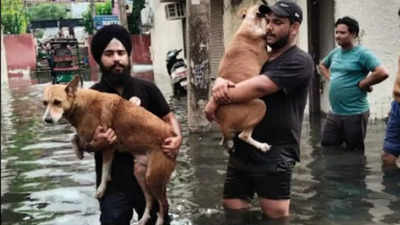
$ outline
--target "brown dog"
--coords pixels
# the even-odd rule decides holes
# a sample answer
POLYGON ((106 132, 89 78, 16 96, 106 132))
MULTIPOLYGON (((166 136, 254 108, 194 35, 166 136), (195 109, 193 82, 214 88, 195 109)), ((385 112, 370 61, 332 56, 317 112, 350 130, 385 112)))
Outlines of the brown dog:
MULTIPOLYGON (((268 57, 266 49, 266 21, 265 17, 266 11, 266 5, 256 5, 251 7, 242 15, 243 20, 237 32, 235 33, 231 42, 227 48, 219 66, 219 76, 235 83, 251 78, 259 74, 263 65, 266 61, 268 57)), ((248 102, 237 104, 220 105, 216 112, 216 118, 223 136, 222 144, 230 149, 234 146, 232 140, 235 132, 241 132, 239 138, 264 152, 270 150, 270 145, 258 142, 251 137, 254 128, 262 119, 266 112, 266 105, 261 99, 255 99, 248 102)))
MULTIPOLYGON (((116 145, 109 149, 103 150, 103 161, 101 182, 96 192, 96 197, 101 198, 105 192, 107 180, 110 178, 110 170, 114 151, 117 149, 123 149, 138 157, 146 155, 148 162, 145 177, 137 177, 146 198, 146 207, 145 212, 138 224, 144 225, 150 217, 150 210, 152 206, 153 198, 158 201, 160 208, 157 221, 157 225, 163 224, 164 215, 168 214, 168 203, 166 193, 166 186, 175 167, 176 162, 165 155, 161 148, 164 139, 168 137, 176 135, 168 124, 153 114, 141 107, 114 94, 104 93, 88 89, 78 89, 79 77, 77 76, 68 85, 53 85, 46 88, 44 92, 43 100, 46 110, 42 120, 50 123, 56 122, 63 117, 76 129, 80 140, 84 143, 90 143, 95 130, 99 125, 113 129, 117 137, 116 145), (140 180, 146 181, 141 184, 140 180)), ((134 176, 140 176, 136 172, 134 176)))

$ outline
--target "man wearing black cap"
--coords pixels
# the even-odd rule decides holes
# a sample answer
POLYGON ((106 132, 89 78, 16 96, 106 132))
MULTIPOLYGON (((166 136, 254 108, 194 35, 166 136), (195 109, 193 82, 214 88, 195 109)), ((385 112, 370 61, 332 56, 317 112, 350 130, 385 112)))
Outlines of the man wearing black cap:
MULTIPOLYGON (((102 75, 100 82, 94 84, 91 88, 99 91, 117 94, 126 99, 130 99, 133 97, 145 108, 171 125, 178 136, 165 139, 163 145, 164 151, 169 157, 176 158, 182 139, 179 125, 174 115, 170 110, 168 105, 161 92, 153 83, 132 77, 130 73, 131 69, 130 56, 132 48, 130 35, 126 29, 119 25, 114 24, 105 26, 96 33, 92 40, 90 48, 92 55, 97 63, 99 64, 102 75)), ((100 207, 101 213, 100 220, 102 225, 129 225, 133 214, 133 208, 137 213, 140 219, 143 214, 145 207, 145 201, 143 193, 133 173, 134 168, 136 173, 144 173, 145 169, 145 163, 136 161, 133 167, 133 157, 129 154, 116 152, 112 163, 111 180, 107 184, 107 188, 104 196, 100 200, 100 207)), ((113 143, 116 137, 114 132, 110 128, 98 127, 93 137, 96 144, 95 148, 104 148, 113 143)), ((95 153, 97 187, 101 181, 102 166, 102 155, 100 151, 95 153)), ((157 217, 158 206, 151 211, 151 218, 147 224, 155 224, 157 217)), ((169 224, 169 217, 164 219, 165 224, 169 224)))
MULTIPOLYGON (((280 218, 289 216, 290 194, 292 170, 295 164, 300 158, 300 139, 303 116, 307 97, 308 88, 313 72, 314 63, 310 56, 296 46, 296 40, 303 15, 301 8, 292 1, 279 1, 269 8, 266 16, 267 28, 266 42, 271 49, 268 60, 264 65, 260 75, 255 77, 235 84, 219 77, 215 82, 212 92, 212 97, 219 104, 225 104, 245 102, 255 98, 261 98, 267 106, 267 114, 254 130, 253 136, 257 141, 269 143, 273 146, 269 152, 262 152, 237 138, 234 139, 234 150, 230 154, 224 190, 224 204, 225 208, 237 210, 249 209, 251 198, 257 193, 262 211, 267 216, 271 218, 280 218)), ((215 110, 205 108, 207 118, 213 118, 215 110)))

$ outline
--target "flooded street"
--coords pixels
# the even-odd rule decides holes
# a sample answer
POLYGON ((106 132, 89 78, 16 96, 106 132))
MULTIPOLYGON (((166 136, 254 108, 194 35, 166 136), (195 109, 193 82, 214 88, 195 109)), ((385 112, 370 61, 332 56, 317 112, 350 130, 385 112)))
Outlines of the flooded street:
MULTIPOLYGON (((371 121, 368 130, 365 155, 343 151, 339 149, 322 149, 319 144, 320 126, 312 124, 306 119, 303 127, 301 162, 295 168, 292 190, 291 216, 289 221, 280 221, 264 220, 255 200, 253 210, 244 214, 225 214, 221 204, 223 184, 228 154, 218 145, 219 133, 188 134, 186 120, 186 99, 172 99, 168 76, 155 74, 156 81, 166 96, 181 123, 184 138, 176 168, 168 187, 172 225, 264 225, 268 224, 313 225, 319 224, 330 225, 369 225, 373 224, 386 225, 400 225, 400 169, 382 169, 380 156, 383 140, 385 125, 383 121, 371 121)), ((65 123, 50 126, 43 123, 41 119, 44 108, 41 103, 43 88, 48 84, 38 84, 23 88, 9 89, 1 87, 1 108, 1 225, 99 225, 99 206, 95 197, 95 183, 94 160, 92 155, 86 154, 84 160, 78 160, 72 150, 69 139, 73 131, 70 125, 65 123)), ((91 86, 90 81, 84 86, 91 86)))

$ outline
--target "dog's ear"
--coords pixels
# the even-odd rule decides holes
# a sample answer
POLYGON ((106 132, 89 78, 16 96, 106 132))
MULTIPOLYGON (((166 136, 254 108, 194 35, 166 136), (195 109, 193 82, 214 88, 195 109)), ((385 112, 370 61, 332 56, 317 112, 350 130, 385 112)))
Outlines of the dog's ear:
POLYGON ((269 14, 269 10, 268 5, 264 4, 261 4, 258 9, 258 11, 257 16, 262 17, 264 17, 268 12, 269 14))
POLYGON ((74 97, 76 90, 77 92, 78 85, 80 81, 80 77, 79 76, 75 76, 73 80, 68 83, 65 89, 66 92, 68 96, 72 97, 73 95, 74 97))
POLYGON ((239 18, 244 19, 246 17, 247 9, 248 8, 243 8, 241 9, 240 9, 237 15, 239 16, 237 17, 241 17, 239 18))

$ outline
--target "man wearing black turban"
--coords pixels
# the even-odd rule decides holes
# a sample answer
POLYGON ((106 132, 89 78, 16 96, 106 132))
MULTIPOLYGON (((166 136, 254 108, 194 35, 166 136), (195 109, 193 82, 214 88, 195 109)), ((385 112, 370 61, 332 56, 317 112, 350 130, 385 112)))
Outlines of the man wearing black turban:
MULTIPOLYGON (((100 67, 102 74, 101 81, 95 84, 90 88, 100 91, 117 94, 128 100, 134 97, 138 98, 142 106, 165 121, 170 124, 177 136, 165 139, 163 145, 164 151, 169 157, 176 158, 182 139, 179 125, 174 115, 170 110, 168 105, 160 90, 151 82, 132 77, 130 73, 131 69, 130 56, 132 48, 130 35, 126 29, 119 25, 114 24, 105 26, 96 33, 92 40, 90 48, 92 55, 100 67)), ((102 225, 129 225, 133 214, 134 208, 140 219, 144 213, 145 205, 145 201, 143 193, 132 171, 145 171, 145 166, 141 162, 137 162, 133 165, 134 158, 129 154, 115 151, 111 174, 111 181, 108 182, 106 191, 102 199, 100 199, 100 207, 101 213, 100 220, 102 225)), ((116 137, 112 129, 98 126, 93 137, 97 144, 93 148, 99 149, 107 147, 112 144, 116 137)), ((100 183, 102 170, 102 153, 96 151, 95 155, 96 169, 96 177, 97 187, 100 183)), ((147 225, 156 223, 158 207, 154 207, 151 213, 151 218, 147 225)), ((170 219, 167 214, 167 218, 164 218, 165 224, 169 224, 170 219)))

